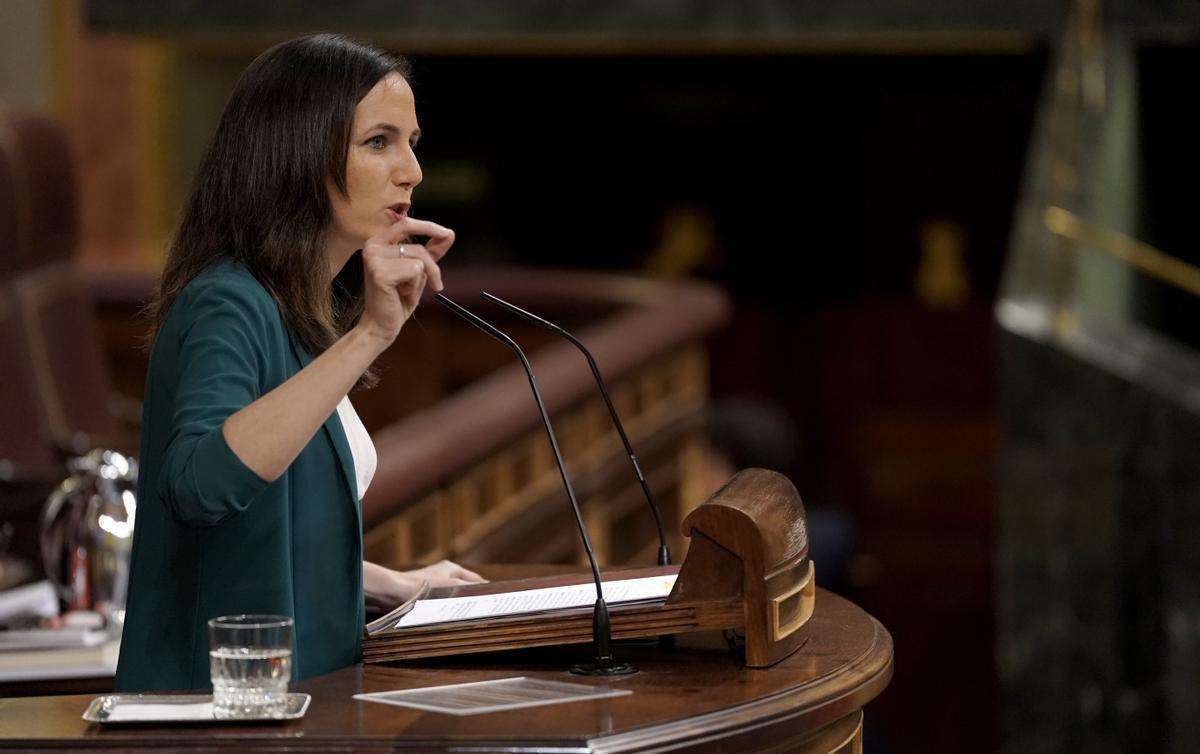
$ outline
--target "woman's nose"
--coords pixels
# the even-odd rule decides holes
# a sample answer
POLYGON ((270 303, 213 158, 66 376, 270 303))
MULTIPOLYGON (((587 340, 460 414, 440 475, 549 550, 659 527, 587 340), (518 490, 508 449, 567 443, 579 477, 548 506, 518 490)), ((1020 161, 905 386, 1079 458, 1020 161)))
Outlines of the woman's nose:
POLYGON ((423 173, 415 154, 408 150, 408 154, 397 163, 393 170, 392 179, 394 185, 411 189, 416 187, 422 181, 423 173))

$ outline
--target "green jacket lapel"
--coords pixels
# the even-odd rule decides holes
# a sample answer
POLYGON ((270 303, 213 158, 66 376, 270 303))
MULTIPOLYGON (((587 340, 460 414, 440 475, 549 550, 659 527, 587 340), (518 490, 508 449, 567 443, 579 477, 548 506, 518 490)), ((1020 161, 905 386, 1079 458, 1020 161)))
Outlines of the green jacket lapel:
MULTIPOLYGON (((325 421, 323 427, 325 433, 335 450, 346 483, 361 526, 361 510, 358 502, 357 479, 353 457, 346 434, 336 408, 325 421)), ((289 331, 289 341, 302 369, 315 359, 300 345, 289 331)))

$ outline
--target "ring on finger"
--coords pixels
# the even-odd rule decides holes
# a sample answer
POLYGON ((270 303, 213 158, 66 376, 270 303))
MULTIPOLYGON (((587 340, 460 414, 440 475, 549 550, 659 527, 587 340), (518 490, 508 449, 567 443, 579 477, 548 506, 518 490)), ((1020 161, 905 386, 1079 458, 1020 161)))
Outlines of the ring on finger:
POLYGON ((405 253, 405 248, 404 244, 399 244, 398 247, 398 255, 402 257, 405 253))

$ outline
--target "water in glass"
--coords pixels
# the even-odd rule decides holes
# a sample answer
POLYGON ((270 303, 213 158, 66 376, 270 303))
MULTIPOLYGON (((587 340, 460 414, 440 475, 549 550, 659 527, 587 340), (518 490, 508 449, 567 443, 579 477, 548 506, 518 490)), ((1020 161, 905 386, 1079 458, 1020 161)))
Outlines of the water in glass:
POLYGON ((210 651, 210 670, 214 693, 214 718, 231 718, 279 717, 286 711, 287 689, 291 673, 291 649, 259 649, 244 647, 220 647, 210 651))
POLYGON ((287 704, 287 689, 291 676, 293 619, 286 616, 258 615, 240 615, 215 618, 209 621, 210 673, 213 689, 213 716, 220 719, 279 718, 285 713, 287 704))

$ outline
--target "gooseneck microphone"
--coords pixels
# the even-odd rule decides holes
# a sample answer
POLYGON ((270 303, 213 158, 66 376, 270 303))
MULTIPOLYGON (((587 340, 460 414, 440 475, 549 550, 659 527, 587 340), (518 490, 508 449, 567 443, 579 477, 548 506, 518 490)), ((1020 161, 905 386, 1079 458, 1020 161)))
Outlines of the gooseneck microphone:
POLYGON ((671 560, 660 510, 656 503, 608 392, 598 367, 590 351, 573 335, 560 326, 487 292, 481 292, 483 298, 528 321, 563 337, 578 348, 586 358, 598 388, 606 405, 612 421, 623 443, 637 478, 654 517, 660 542, 658 553, 658 566, 671 565, 671 560))
POLYGON ((604 597, 600 572, 575 494, 571 485, 560 450, 531 366, 523 351, 513 339, 485 320, 456 303, 441 293, 436 293, 435 298, 457 315, 479 329, 507 345, 518 357, 525 371, 565 487, 585 550, 591 567, 597 595, 593 613, 594 662, 575 665, 570 669, 572 673, 584 675, 623 675, 637 672, 634 667, 626 663, 613 662, 611 646, 612 641, 610 617, 604 597))

